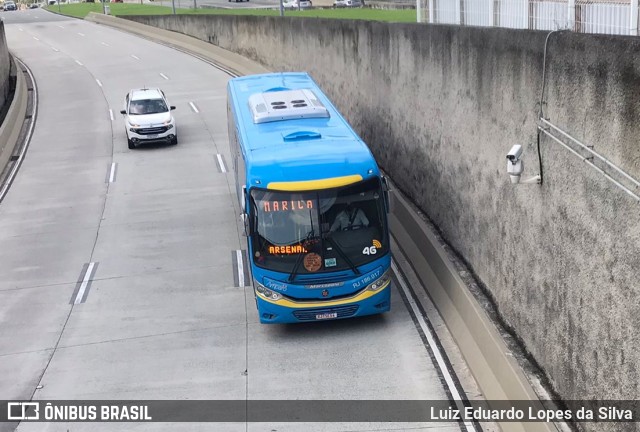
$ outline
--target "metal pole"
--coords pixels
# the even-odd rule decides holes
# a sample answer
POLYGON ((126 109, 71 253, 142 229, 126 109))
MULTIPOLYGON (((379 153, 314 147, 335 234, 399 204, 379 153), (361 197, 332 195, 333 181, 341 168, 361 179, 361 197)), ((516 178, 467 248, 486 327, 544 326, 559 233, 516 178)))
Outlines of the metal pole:
POLYGON ((197 9, 197 0, 194 0, 194 9, 197 9))
POLYGON ((491 22, 493 27, 495 27, 499 26, 500 5, 500 0, 493 0, 492 3, 492 9, 491 22))
POLYGON ((630 11, 630 35, 634 36, 638 36, 638 18, 639 0, 631 0, 630 11))
POLYGON ((416 21, 419 23, 423 22, 422 21, 422 15, 421 0, 416 0, 416 21))
POLYGON ((175 0, 172 0, 172 11, 173 15, 176 15, 175 0))
POLYGON ((435 10, 436 1, 434 0, 427 0, 429 1, 428 8, 428 16, 429 14, 428 21, 430 23, 435 23, 435 19, 436 15, 435 10))
POLYGON ((575 0, 568 0, 568 16, 567 25, 570 31, 575 31, 576 25, 575 20, 576 8, 576 4, 575 0))
POLYGON ((279 2, 280 16, 283 17, 284 15, 284 13, 283 0, 280 0, 279 2))
POLYGON ((489 20, 490 26, 495 26, 494 20, 495 16, 495 0, 491 0, 489 3, 489 20))

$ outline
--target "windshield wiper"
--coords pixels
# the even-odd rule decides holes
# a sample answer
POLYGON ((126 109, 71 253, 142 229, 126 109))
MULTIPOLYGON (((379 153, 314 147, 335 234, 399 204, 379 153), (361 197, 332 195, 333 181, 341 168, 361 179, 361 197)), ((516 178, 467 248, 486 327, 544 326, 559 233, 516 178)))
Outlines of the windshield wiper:
MULTIPOLYGON (((293 282, 298 271, 298 269, 303 258, 304 253, 299 253, 291 273, 288 279, 289 283, 293 282)), ((315 230, 312 228, 308 233, 303 242, 301 244, 304 249, 306 245, 310 240, 320 237, 315 235, 315 230)))
POLYGON ((362 273, 358 270, 358 269, 353 262, 344 252, 338 245, 331 236, 332 235, 330 235, 326 237, 326 239, 332 246, 340 256, 351 268, 354 273, 358 275, 362 273))

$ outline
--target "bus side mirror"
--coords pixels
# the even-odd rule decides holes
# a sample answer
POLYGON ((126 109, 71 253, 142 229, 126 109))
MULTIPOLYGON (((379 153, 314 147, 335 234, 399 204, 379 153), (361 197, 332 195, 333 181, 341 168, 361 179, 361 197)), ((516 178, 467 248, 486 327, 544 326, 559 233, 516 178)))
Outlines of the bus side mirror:
POLYGON ((243 222, 244 229, 243 232, 243 236, 247 237, 251 235, 252 231, 249 216, 247 212, 247 193, 246 186, 242 186, 242 195, 240 200, 242 211, 241 216, 240 216, 243 222))
POLYGON ((250 229, 249 228, 249 219, 247 214, 245 213, 243 213, 240 215, 243 222, 244 229, 243 232, 243 236, 248 237, 250 229))
POLYGON ((240 200, 241 202, 241 208, 244 214, 245 213, 246 215, 246 207, 247 193, 246 186, 242 186, 242 195, 240 200))
POLYGON ((383 194, 385 205, 388 214, 389 213, 391 212, 391 204, 392 200, 390 198, 390 193, 391 191, 389 183, 386 177, 382 176, 383 194))

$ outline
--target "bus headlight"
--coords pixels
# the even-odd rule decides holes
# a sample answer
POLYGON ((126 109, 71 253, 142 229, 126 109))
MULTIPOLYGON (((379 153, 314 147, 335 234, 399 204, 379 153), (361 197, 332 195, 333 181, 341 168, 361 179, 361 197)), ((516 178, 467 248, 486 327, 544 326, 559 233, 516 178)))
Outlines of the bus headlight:
POLYGON ((366 289, 372 291, 378 291, 388 286, 391 280, 391 274, 390 270, 387 270, 382 276, 370 284, 368 285, 366 289))
POLYGON ((267 288, 254 279, 254 284, 256 292, 262 297, 270 300, 275 301, 279 300, 283 298, 282 295, 277 292, 271 290, 267 288))

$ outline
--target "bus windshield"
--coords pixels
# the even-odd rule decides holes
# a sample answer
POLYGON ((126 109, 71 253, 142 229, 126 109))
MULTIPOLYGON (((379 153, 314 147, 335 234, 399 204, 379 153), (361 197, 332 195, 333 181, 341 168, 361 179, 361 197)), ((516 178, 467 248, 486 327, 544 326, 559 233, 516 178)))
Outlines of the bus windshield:
POLYGON ((379 178, 375 178, 342 188, 316 191, 289 192, 255 189, 251 191, 253 234, 251 238, 254 263, 261 267, 290 274, 291 276, 340 271, 351 269, 357 272, 357 267, 379 258, 388 252, 384 199, 379 178))

